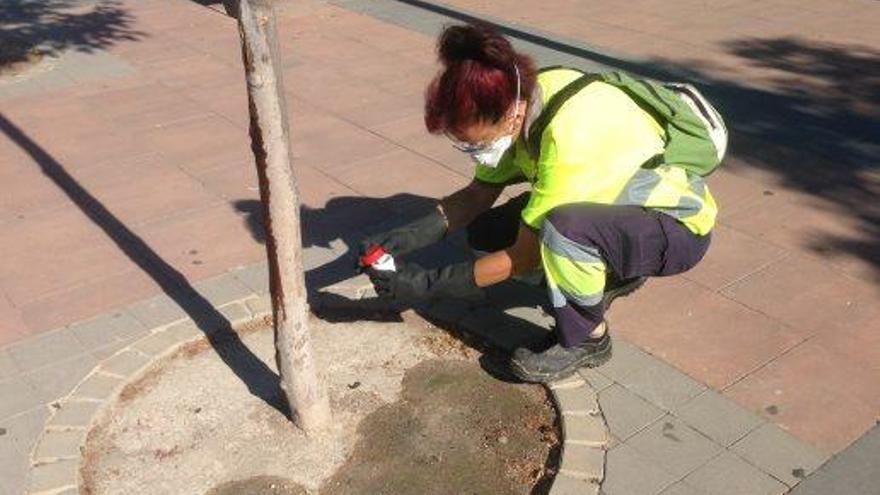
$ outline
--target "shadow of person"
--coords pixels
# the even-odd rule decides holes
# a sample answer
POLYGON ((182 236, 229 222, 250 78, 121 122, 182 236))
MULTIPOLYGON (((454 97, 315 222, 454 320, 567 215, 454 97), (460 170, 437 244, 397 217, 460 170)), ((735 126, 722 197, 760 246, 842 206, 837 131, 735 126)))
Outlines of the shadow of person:
MULTIPOLYGON (((485 355, 481 362, 487 372, 504 381, 516 381, 506 370, 506 358, 516 348, 544 341, 549 328, 545 308, 549 301, 542 289, 517 282, 504 282, 485 289, 485 298, 479 301, 445 300, 410 306, 403 306, 377 298, 353 299, 326 289, 356 276, 356 259, 360 243, 367 235, 385 231, 405 224, 427 213, 436 203, 436 199, 405 193, 383 198, 367 197, 337 197, 330 199, 321 209, 303 205, 301 211, 304 258, 309 258, 307 251, 312 248, 333 249, 333 258, 315 267, 307 267, 305 275, 310 303, 316 316, 329 322, 374 321, 402 321, 401 312, 410 309, 437 327, 450 333, 485 355), (467 325, 462 325, 458 317, 467 313, 467 325)), ((427 268, 435 268, 473 258, 463 232, 458 231, 437 243, 406 255, 405 260, 427 268)), ((254 200, 241 200, 233 203, 236 210, 244 214, 246 223, 255 240, 265 242, 262 203, 254 200)))

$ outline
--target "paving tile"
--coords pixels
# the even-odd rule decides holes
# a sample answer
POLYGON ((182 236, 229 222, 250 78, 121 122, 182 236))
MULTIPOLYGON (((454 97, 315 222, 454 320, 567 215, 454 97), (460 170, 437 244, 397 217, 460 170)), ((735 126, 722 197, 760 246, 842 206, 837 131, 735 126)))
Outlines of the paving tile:
MULTIPOLYGON (((168 157, 174 152, 158 147, 148 149, 162 150, 162 153, 152 153, 140 155, 127 160, 116 160, 93 166, 77 175, 77 182, 111 212, 115 218, 130 227, 141 223, 203 207, 212 204, 222 202, 220 198, 210 192, 195 178, 176 167, 168 157), (130 180, 134 176, 138 177, 136 181, 130 180)), ((203 142, 211 140, 202 138, 194 141, 203 142)))
POLYGON ((48 363, 43 367, 23 375, 24 380, 32 384, 38 392, 44 402, 54 401, 68 394, 98 363, 96 358, 88 353, 69 359, 48 363))
POLYGON ((129 349, 126 349, 119 353, 100 363, 100 369, 105 372, 126 377, 127 377, 150 362, 149 358, 143 354, 129 349))
POLYGON ((11 442, 0 439, 0 493, 9 494, 17 494, 25 492, 25 477, 29 467, 27 455, 20 453, 12 447, 11 442))
POLYGON ((4 349, 0 349, 0 380, 6 380, 18 375, 20 373, 19 369, 13 361, 8 352, 4 349))
POLYGON ((600 493, 598 484, 590 481, 562 474, 558 474, 554 480, 550 491, 550 495, 592 495, 600 493))
POLYGON ((265 248, 255 241, 251 233, 248 215, 238 213, 227 205, 216 205, 203 208, 190 214, 167 218, 139 227, 138 232, 141 238, 152 250, 156 263, 169 265, 189 280, 199 280, 225 272, 230 267, 249 264, 262 259, 265 255, 265 248))
POLYGON ((803 335, 812 335, 818 332, 831 332, 846 329, 856 322, 866 321, 879 313, 876 303, 879 293, 875 286, 851 278, 821 262, 801 256, 789 256, 773 264, 766 269, 721 291, 729 297, 774 318, 784 322, 803 335))
POLYGON ((93 319, 73 324, 68 327, 85 349, 92 350, 120 340, 127 340, 145 334, 147 330, 144 325, 128 312, 116 311, 111 313, 107 313, 93 319))
POLYGON ((600 368, 601 372, 635 393, 652 403, 666 410, 670 410, 702 392, 705 386, 662 362, 635 348, 621 339, 617 339, 615 347, 615 357, 607 365, 600 368))
POLYGON ((859 495, 873 492, 880 482, 880 472, 875 468, 880 448, 880 426, 875 426, 850 447, 827 462, 805 480, 798 484, 791 493, 795 495, 821 495, 833 493, 837 495, 859 495))
POLYGON ((569 376, 552 382, 547 385, 552 391, 561 390, 581 389, 579 390, 574 390, 573 397, 566 397, 567 394, 557 394, 557 398, 561 400, 568 399, 575 401, 585 400, 586 394, 594 395, 594 391, 590 387, 586 386, 586 381, 578 374, 576 373, 569 376))
POLYGON ((611 434, 617 439, 625 440, 665 415, 665 411, 646 401, 619 384, 613 384, 599 392, 598 399, 604 416, 611 434))
POLYGON ((193 285, 193 288, 206 300, 213 306, 220 306, 235 301, 243 299, 251 294, 252 290, 247 286, 236 278, 233 273, 224 273, 224 274, 201 281, 193 285))
POLYGON ((787 492, 789 487, 744 461, 734 454, 729 452, 724 452, 684 478, 685 482, 708 493, 722 495, 780 495, 787 492))
POLYGON ((173 298, 163 294, 127 307, 127 311, 130 313, 147 328, 151 329, 186 318, 187 314, 173 298))
POLYGON ((609 440, 608 433, 604 420, 601 416, 581 415, 567 415, 563 417, 562 425, 564 438, 566 443, 584 446, 597 447, 599 448, 607 446, 609 440))
POLYGON ((104 400, 110 397, 113 393, 124 381, 116 377, 100 373, 93 373, 75 389, 72 395, 72 399, 93 399, 104 400))
POLYGON ((731 449, 746 460, 789 486, 793 486, 810 474, 825 462, 829 456, 823 454, 772 424, 765 424, 734 444, 731 449))
POLYGON ((88 427, 94 414, 103 403, 90 400, 88 401, 66 400, 59 403, 53 414, 47 423, 47 426, 60 427, 80 427, 84 428, 88 427))
POLYGON ((77 459, 80 454, 80 446, 85 442, 85 430, 68 430, 64 431, 56 430, 50 430, 44 432, 42 436, 38 441, 33 454, 34 460, 51 460, 63 458, 77 459))
POLYGON ((782 248, 719 224, 713 231, 710 249, 696 267, 687 272, 683 276, 713 290, 717 290, 758 270, 786 254, 782 248))
POLYGON ((135 268, 104 277, 89 278, 81 284, 46 295, 23 304, 21 308, 23 318, 32 332, 40 332, 104 314, 108 309, 123 307, 162 291, 156 282, 139 269, 135 268))
POLYGON ((587 387, 579 386, 575 388, 554 388, 552 392, 557 399, 564 415, 597 415, 599 412, 599 405, 594 391, 587 387))
POLYGON ((132 347, 136 350, 150 356, 159 356, 163 354, 175 345, 180 343, 179 334, 166 331, 160 331, 149 336, 134 343, 132 347))
POLYGON ((704 434, 722 446, 728 446, 740 439, 763 423, 762 419, 721 395, 711 390, 707 390, 675 410, 674 414, 688 425, 704 434))
POLYGON ((622 444, 608 451, 606 459, 606 472, 601 491, 607 495, 654 495, 659 493, 676 481, 676 477, 663 469, 651 459, 645 457, 628 445, 622 444))
POLYGON ((679 481, 661 492, 661 495, 711 495, 707 493, 681 481, 679 481))
MULTIPOLYGON (((616 302, 610 317, 612 330, 666 362, 715 389, 722 389, 737 381, 802 342, 803 337, 777 321, 680 277, 653 280, 634 295, 616 302)), ((609 370, 620 364, 623 349, 617 345, 614 358, 599 370, 613 377, 609 370)))
POLYGON ((813 339, 780 357, 726 390, 724 395, 750 410, 759 413, 768 420, 774 422, 804 441, 827 453, 834 453, 843 449, 875 424, 880 404, 880 368, 859 362, 858 355, 840 351, 820 340, 813 339))
POLYGON ((41 464, 34 467, 31 474, 30 489, 33 493, 67 487, 76 484, 79 461, 75 460, 63 460, 56 462, 41 464))
MULTIPOLYGON (((0 347, 21 339, 27 335, 29 329, 26 323, 22 317, 21 310, 13 305, 11 301, 0 292, 0 319, 3 323, 3 327, 0 330, 0 347)), ((2 363, 0 363, 0 376, 2 376, 2 363)), ((2 357, 0 357, 0 362, 2 362, 2 357)))
POLYGON ((362 195, 373 197, 385 197, 404 192, 428 198, 440 198, 467 185, 471 179, 438 166, 433 162, 406 150, 398 150, 393 152, 353 163, 330 171, 335 179, 362 195), (389 181, 388 177, 394 177, 395 181, 389 181))
POLYGON ((50 363, 86 353, 86 350, 69 330, 65 329, 51 331, 8 347, 7 349, 19 369, 26 372, 43 366, 50 363))
POLYGON ((678 419, 668 415, 627 440, 626 444, 638 451, 643 456, 675 476, 681 478, 720 453, 723 449, 678 419))
POLYGON ((600 448, 569 444, 564 446, 564 452, 562 458, 562 462, 559 468, 561 474, 575 478, 596 482, 601 482, 604 476, 605 450, 600 448))
POLYGON ((251 289, 255 294, 265 294, 269 292, 268 269, 266 262, 260 262, 232 271, 235 277, 251 289))
POLYGON ((586 380, 589 385, 597 392, 601 391, 612 385, 614 382, 609 378, 600 372, 593 368, 581 368, 578 372, 579 375, 586 380))
POLYGON ((10 442, 15 450, 26 458, 29 454, 43 428, 49 413, 48 408, 40 406, 28 410, 11 418, 2 419, 2 426, 7 429, 7 433, 3 437, 5 442, 10 442))

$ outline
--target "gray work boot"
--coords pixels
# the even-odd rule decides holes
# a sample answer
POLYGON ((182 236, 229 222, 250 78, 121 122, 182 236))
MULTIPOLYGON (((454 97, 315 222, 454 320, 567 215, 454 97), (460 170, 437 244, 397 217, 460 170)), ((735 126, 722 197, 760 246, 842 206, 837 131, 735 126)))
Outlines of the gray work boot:
POLYGON ((510 365, 512 373, 520 379, 526 382, 547 383, 564 378, 572 374, 582 367, 593 367, 601 365, 611 357, 612 345, 609 330, 607 327, 605 334, 597 339, 590 339, 574 347, 564 348, 558 343, 541 352, 535 352, 524 347, 516 349, 512 356, 510 365))

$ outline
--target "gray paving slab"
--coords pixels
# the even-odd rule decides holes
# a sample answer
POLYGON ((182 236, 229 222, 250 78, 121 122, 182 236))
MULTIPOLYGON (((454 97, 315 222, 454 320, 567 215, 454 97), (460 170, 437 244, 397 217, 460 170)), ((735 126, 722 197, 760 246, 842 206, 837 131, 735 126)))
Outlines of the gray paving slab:
POLYGON ((566 444, 580 445, 594 447, 606 447, 609 441, 607 428, 601 416, 581 415, 565 415, 562 419, 562 426, 564 438, 566 444))
POLYGON ((72 396, 77 399, 95 399, 102 400, 106 399, 123 383, 122 379, 101 373, 94 373, 77 387, 72 396))
POLYGON ((550 495, 592 495, 597 494, 601 491, 599 484, 578 477, 574 477, 563 474, 559 474, 554 480, 550 491, 550 495))
POLYGON ((71 486, 75 486, 77 477, 78 461, 72 460, 64 460, 60 461, 38 465, 31 471, 30 492, 36 492, 46 491, 71 486))
MULTIPOLYGON (((244 303, 236 302, 218 308, 218 312, 229 322, 230 326, 235 327, 251 320, 252 318, 252 314, 244 303)), ((205 329, 206 331, 210 332, 214 329, 205 329)))
POLYGON ((578 374, 590 384, 595 391, 599 392, 612 385, 615 382, 594 368, 583 368, 578 371, 578 374))
POLYGON ((625 440, 637 432, 663 417, 667 413, 618 384, 614 384, 598 393, 599 403, 611 434, 619 440, 625 440))
POLYGON ((557 395, 562 410, 562 414, 567 415, 595 415, 599 413, 599 405, 596 398, 596 395, 593 390, 587 387, 578 387, 576 388, 558 388, 553 390, 553 394, 557 395))
POLYGON ((127 376, 146 365, 151 359, 144 354, 130 349, 126 349, 102 362, 100 365, 102 371, 122 376, 127 376))
POLYGON ((10 441, 0 437, 0 493, 5 495, 10 494, 19 494, 23 492, 25 488, 25 478, 29 465, 27 456, 15 449, 10 441))
POLYGON ((0 418, 6 418, 23 412, 43 404, 43 394, 34 385, 27 381, 16 378, 0 381, 0 418))
POLYGON ((242 299, 252 294, 253 290, 237 278, 234 273, 229 272, 194 284, 193 288, 214 307, 221 306, 234 301, 242 299))
POLYGON ((650 459, 646 458, 627 444, 621 444, 607 452, 605 478, 602 485, 602 492, 606 495, 656 495, 675 482, 677 478, 660 467, 650 459))
POLYGON ((723 448, 713 442, 672 415, 667 415, 626 441, 627 445, 638 451, 643 457, 656 464, 679 479, 697 468, 719 454, 723 448))
POLYGON ((746 460, 790 486, 794 486, 814 471, 827 460, 827 456, 811 446, 801 441, 775 425, 767 423, 748 434, 744 438, 732 445, 730 449, 735 452, 746 460))
POLYGON ((82 355, 52 363, 39 369, 26 374, 22 377, 33 385, 39 392, 42 401, 47 403, 65 396, 98 364, 97 358, 90 354, 82 355))
POLYGON ((78 458, 80 451, 80 446, 84 443, 86 430, 47 430, 38 441, 34 450, 33 457, 35 461, 67 458, 74 459, 78 458))
POLYGON ((561 465, 559 466, 560 472, 564 475, 589 481, 600 482, 604 478, 605 450, 601 448, 569 444, 565 444, 561 465))
POLYGON ((705 386, 669 365, 640 350, 622 339, 618 338, 615 341, 614 358, 600 368, 600 372, 657 406, 667 411, 673 410, 705 390, 705 386))
POLYGON ((138 351, 151 356, 156 356, 163 353, 173 346, 180 343, 179 336, 173 332, 161 331, 134 343, 132 347, 138 351))
POLYGON ((86 349, 92 350, 104 347, 117 341, 125 341, 145 334, 149 330, 132 315, 125 311, 118 311, 98 316, 92 319, 70 325, 69 330, 86 349))
POLYGON ((48 426, 57 427, 87 427, 95 413, 102 403, 97 401, 87 400, 68 400, 58 403, 54 412, 47 423, 48 426))
POLYGON ((880 426, 875 426, 846 449, 818 469, 811 475, 792 490, 791 495, 863 495, 877 492, 880 485, 880 426))
POLYGON ((21 371, 25 372, 45 366, 51 363, 86 353, 86 349, 78 340, 70 330, 64 328, 55 330, 12 344, 7 349, 16 365, 21 371))
POLYGON ((692 427, 706 435, 716 442, 724 446, 728 446, 740 439, 750 432, 764 423, 761 418, 721 395, 711 390, 707 390, 675 410, 674 414, 692 427))
POLYGON ((20 370, 12 359, 9 353, 6 349, 0 349, 0 380, 4 380, 16 376, 20 374, 20 370))
POLYGON ((11 442, 16 449, 22 454, 28 455, 43 427, 49 412, 46 407, 39 406, 7 419, 0 420, 3 428, 7 430, 6 434, 2 437, 11 442))
POLYGON ((660 493, 663 495, 712 495, 691 486, 687 484, 682 481, 679 481, 669 487, 660 493))
POLYGON ((265 261, 232 271, 233 276, 250 288, 255 294, 267 294, 269 291, 268 266, 265 261))
POLYGON ((266 296, 261 296, 246 300, 245 303, 251 313, 255 317, 272 314, 271 300, 266 296))
POLYGON ((151 298, 131 305, 127 309, 131 314, 147 328, 151 329, 177 321, 188 317, 187 313, 183 310, 177 302, 167 295, 163 294, 151 298))
POLYGON ((725 451, 684 478, 684 482, 707 493, 717 495, 781 495, 788 491, 789 487, 743 460, 729 451, 725 451))

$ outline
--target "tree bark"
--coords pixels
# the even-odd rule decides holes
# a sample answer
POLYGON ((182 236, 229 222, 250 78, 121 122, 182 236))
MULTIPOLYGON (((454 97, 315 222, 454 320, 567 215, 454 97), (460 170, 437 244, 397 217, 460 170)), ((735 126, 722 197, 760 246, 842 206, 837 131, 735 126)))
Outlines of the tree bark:
POLYGON ((326 390, 317 377, 308 328, 308 306, 302 260, 302 248, 298 190, 291 163, 289 128, 283 82, 278 57, 278 45, 273 8, 268 0, 241 0, 238 4, 238 19, 249 98, 250 134, 258 175, 263 209, 275 333, 276 361, 281 377, 281 384, 289 403, 294 421, 308 434, 320 433, 331 425, 331 414, 326 390))

